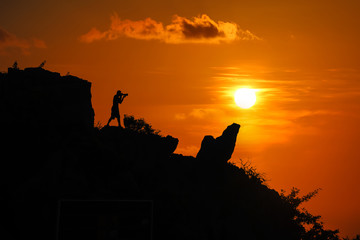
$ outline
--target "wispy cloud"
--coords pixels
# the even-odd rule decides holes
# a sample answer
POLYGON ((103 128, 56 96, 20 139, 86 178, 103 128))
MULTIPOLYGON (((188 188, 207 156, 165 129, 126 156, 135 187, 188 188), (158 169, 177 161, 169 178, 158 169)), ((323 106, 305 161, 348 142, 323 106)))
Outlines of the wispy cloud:
POLYGON ((261 39, 248 30, 241 29, 237 24, 232 22, 214 21, 206 14, 190 19, 176 15, 174 15, 170 25, 165 25, 150 18, 146 18, 145 20, 134 21, 126 19, 122 21, 116 13, 111 18, 111 24, 109 30, 101 31, 96 28, 92 28, 89 32, 79 37, 82 42, 90 43, 99 40, 114 40, 123 37, 145 40, 158 40, 163 42, 172 44, 189 43, 210 43, 217 44, 225 42, 231 42, 237 40, 257 40, 261 39))
POLYGON ((205 105, 201 107, 202 108, 196 107, 191 109, 190 112, 186 113, 179 113, 175 114, 175 119, 178 120, 184 120, 190 118, 193 120, 196 119, 201 120, 209 118, 214 118, 214 117, 222 114, 222 112, 220 109, 212 108, 208 106, 205 105))
POLYGON ((7 51, 12 48, 18 49, 24 54, 28 54, 30 53, 30 49, 31 47, 40 48, 46 48, 46 45, 44 41, 36 38, 29 39, 23 39, 16 36, 15 34, 11 33, 4 29, 0 27, 0 54, 6 54, 7 51))

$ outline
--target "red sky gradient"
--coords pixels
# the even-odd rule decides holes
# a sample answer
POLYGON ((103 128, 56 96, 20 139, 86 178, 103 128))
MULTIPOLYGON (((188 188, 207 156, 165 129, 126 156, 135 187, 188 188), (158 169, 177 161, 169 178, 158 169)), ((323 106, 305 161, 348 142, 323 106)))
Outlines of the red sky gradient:
POLYGON ((358 172, 360 168, 360 49, 359 45, 360 39, 360 1, 317 1, 254 0, 238 1, 168 1, 163 0, 149 1, 138 0, 128 1, 47 1, 43 0, 25 1, 2 0, 0 11, 0 70, 4 71, 17 60, 20 68, 35 66, 46 60, 45 68, 65 75, 67 72, 92 82, 93 106, 96 114, 95 121, 104 125, 109 117, 113 96, 118 89, 130 94, 120 107, 120 113, 144 118, 164 135, 169 134, 180 139, 177 152, 186 155, 196 155, 204 135, 220 135, 227 125, 236 122, 242 125, 232 161, 236 163, 241 158, 249 161, 269 178, 268 184, 271 188, 288 190, 294 186, 300 188, 304 194, 317 188, 322 188, 318 196, 305 205, 311 213, 322 215, 326 227, 334 229, 339 227, 341 236, 360 234, 360 193, 358 172), (237 89, 245 86, 257 89, 257 103, 251 109, 241 109, 234 104, 233 94, 237 89))

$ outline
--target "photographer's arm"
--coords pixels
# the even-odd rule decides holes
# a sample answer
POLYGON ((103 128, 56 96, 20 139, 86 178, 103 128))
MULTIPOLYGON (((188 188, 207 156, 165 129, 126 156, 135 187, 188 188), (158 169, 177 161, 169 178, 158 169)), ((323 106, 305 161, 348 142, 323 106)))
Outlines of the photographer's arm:
POLYGON ((123 94, 119 97, 119 103, 121 104, 122 103, 124 99, 127 95, 123 94))

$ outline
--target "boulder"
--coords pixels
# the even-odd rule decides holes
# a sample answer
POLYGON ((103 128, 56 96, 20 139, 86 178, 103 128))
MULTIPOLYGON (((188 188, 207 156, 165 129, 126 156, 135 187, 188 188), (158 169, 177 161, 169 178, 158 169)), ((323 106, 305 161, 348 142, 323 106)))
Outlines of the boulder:
POLYGON ((213 136, 205 136, 201 144, 201 147, 196 157, 197 159, 201 160, 205 160, 209 161, 210 160, 218 162, 226 163, 231 157, 235 147, 237 135, 240 128, 239 124, 234 123, 227 127, 223 132, 221 136, 216 138, 215 140, 213 136))

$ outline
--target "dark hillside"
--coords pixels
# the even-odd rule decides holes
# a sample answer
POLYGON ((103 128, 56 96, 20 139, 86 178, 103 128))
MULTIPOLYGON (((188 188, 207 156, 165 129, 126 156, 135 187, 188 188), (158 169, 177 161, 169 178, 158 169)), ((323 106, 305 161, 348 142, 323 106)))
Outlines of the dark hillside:
POLYGON ((278 193, 252 178, 242 169, 228 163, 234 149, 240 125, 232 124, 216 139, 211 136, 205 136, 196 158, 173 153, 179 141, 171 136, 163 137, 155 133, 147 133, 128 128, 106 127, 99 129, 93 128, 94 114, 91 105, 90 82, 71 76, 63 76, 38 68, 23 70, 9 69, 9 73, 1 75, 0 81, 2 154, 1 163, 1 229, 0 238, 5 239, 22 239, 33 237, 40 239, 53 239, 58 236, 63 239, 115 239, 300 239, 300 226, 294 219, 293 209, 278 193), (76 200, 77 208, 70 211, 82 210, 85 217, 81 218, 77 215, 69 215, 68 222, 61 222, 63 212, 59 205, 64 200, 76 200), (97 201, 110 201, 105 207, 107 212, 99 214, 100 207, 90 207, 88 200, 97 201), (136 222, 136 216, 146 212, 143 208, 148 201, 152 207, 150 217, 142 217, 140 222, 136 222), (150 226, 149 238, 144 237, 146 226, 150 226), (63 223, 69 228, 58 228, 63 223), (70 228, 72 223, 79 227, 70 228), (120 202, 116 208, 114 201, 120 202), (125 215, 130 217, 122 219, 125 215))

